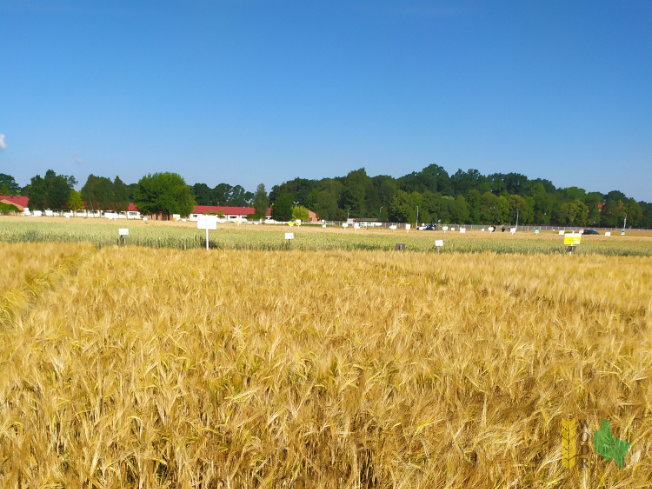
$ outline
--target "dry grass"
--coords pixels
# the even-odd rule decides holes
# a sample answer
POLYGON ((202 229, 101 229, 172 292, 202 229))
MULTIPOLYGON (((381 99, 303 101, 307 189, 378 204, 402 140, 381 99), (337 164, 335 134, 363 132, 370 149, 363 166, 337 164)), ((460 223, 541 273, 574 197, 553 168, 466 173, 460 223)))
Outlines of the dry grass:
MULTIPOLYGON (((87 255, 84 263, 0 333, 0 487, 16 487, 202 487, 648 487, 652 473, 652 329, 652 259, 645 257, 464 254, 446 255, 327 251, 318 252, 188 251, 112 247, 87 255), (615 435, 634 443, 623 470, 591 453, 589 470, 566 470, 561 463, 560 424, 562 417, 586 417, 594 431, 602 418, 610 419, 615 435)), ((15 251, 15 245, 1 247, 2 259, 15 251)))
POLYGON ((49 289, 52 285, 65 276, 92 250, 92 246, 88 244, 79 244, 63 246, 59 244, 46 244, 24 243, 19 246, 0 243, 0 325, 17 318, 25 311, 31 301, 35 299, 44 291, 49 289))

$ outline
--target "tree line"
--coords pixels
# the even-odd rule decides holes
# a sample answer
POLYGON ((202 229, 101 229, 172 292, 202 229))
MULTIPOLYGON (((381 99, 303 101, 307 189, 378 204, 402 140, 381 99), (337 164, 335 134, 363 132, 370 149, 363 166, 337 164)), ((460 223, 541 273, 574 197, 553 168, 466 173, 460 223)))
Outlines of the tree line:
POLYGON ((39 175, 32 177, 29 184, 21 188, 11 175, 0 174, 0 195, 24 195, 29 197, 29 207, 34 210, 50 210, 58 212, 87 210, 92 212, 110 210, 116 212, 128 211, 130 201, 145 215, 157 214, 169 218, 172 214, 189 215, 196 204, 203 205, 243 207, 253 205, 256 211, 254 218, 264 218, 269 205, 268 196, 263 183, 259 185, 255 194, 244 190, 240 185, 232 186, 222 182, 212 189, 202 182, 190 187, 180 175, 168 172, 149 174, 141 178, 137 183, 125 184, 118 175, 113 179, 101 176, 90 175, 80 191, 74 190, 77 180, 71 176, 57 174, 52 170, 48 170, 43 177, 39 175))
POLYGON ((652 228, 652 204, 626 197, 625 193, 615 190, 608 193, 589 192, 579 187, 557 188, 548 179, 531 179, 517 173, 482 175, 478 170, 458 171, 451 176, 442 166, 432 164, 420 171, 396 178, 384 175, 368 176, 364 168, 352 171, 347 176, 314 180, 298 178, 273 187, 269 196, 272 202, 281 195, 289 195, 292 200, 314 211, 323 219, 341 221, 347 218, 374 218, 396 222, 416 222, 418 213, 419 222, 471 224, 516 224, 517 215, 519 224, 619 227, 626 213, 628 226, 652 228))
POLYGON ((652 228, 652 204, 630 198, 616 189, 606 194, 588 191, 580 187, 556 188, 549 180, 529 178, 517 173, 482 175, 478 170, 458 171, 451 176, 442 166, 432 164, 420 171, 396 178, 384 175, 368 176, 364 168, 349 172, 346 176, 316 180, 297 178, 274 186, 268 196, 264 185, 260 184, 254 193, 246 191, 242 186, 221 183, 213 188, 201 182, 189 187, 177 173, 157 173, 145 176, 136 183, 126 184, 117 176, 112 180, 106 177, 90 175, 79 193, 73 189, 77 182, 73 176, 59 175, 49 169, 44 176, 36 175, 26 187, 21 188, 11 176, 0 173, 0 195, 27 195, 30 199, 30 208, 59 211, 88 209, 123 211, 131 201, 145 214, 189 215, 194 205, 253 206, 256 211, 253 218, 263 218, 271 202, 272 218, 281 221, 306 217, 307 209, 313 209, 322 219, 344 221, 347 217, 388 220, 394 222, 416 222, 418 213, 419 222, 471 224, 515 224, 517 219, 520 224, 619 227, 626 214, 628 226, 652 228))

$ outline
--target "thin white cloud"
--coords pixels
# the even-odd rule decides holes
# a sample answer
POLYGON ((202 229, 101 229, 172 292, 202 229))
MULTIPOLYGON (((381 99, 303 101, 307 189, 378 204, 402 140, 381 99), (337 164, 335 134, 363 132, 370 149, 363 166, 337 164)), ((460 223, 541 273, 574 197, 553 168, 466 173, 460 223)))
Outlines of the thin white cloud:
POLYGON ((0 134, 0 151, 3 150, 5 150, 8 146, 5 142, 5 136, 4 134, 0 134))
POLYGON ((74 161, 78 163, 78 164, 82 164, 83 162, 82 158, 76 157, 75 156, 74 161))

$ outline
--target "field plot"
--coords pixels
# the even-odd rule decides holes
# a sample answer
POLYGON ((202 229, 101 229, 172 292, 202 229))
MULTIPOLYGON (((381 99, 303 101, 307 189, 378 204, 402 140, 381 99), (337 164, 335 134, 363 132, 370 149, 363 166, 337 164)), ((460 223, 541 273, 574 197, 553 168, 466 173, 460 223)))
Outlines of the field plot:
POLYGON ((19 318, 33 300, 76 267, 92 250, 92 246, 88 244, 79 244, 64 246, 53 243, 44 244, 30 243, 25 243, 19 246, 0 243, 0 324, 19 318))
POLYGON ((30 307, 4 318, 0 332, 0 487, 168 488, 269 487, 648 487, 652 478, 652 258, 601 256, 389 253, 376 251, 217 251, 59 245, 32 243, 0 246, 0 260, 13 270, 0 276, 8 290, 22 290, 30 280, 23 269, 61 270, 48 287, 34 291, 30 307), (587 469, 562 465, 561 419, 582 418, 596 431, 602 419, 609 419, 615 436, 633 443, 622 470, 590 450, 587 469), (64 257, 75 266, 56 267, 64 257))
MULTIPOLYGON (((239 227, 231 223, 218 225, 218 230, 210 232, 210 247, 214 249, 258 250, 280 250, 286 247, 284 232, 294 232, 295 238, 291 245, 292 249, 313 251, 326 250, 393 250, 397 242, 405 242, 407 251, 433 252, 435 239, 444 239, 444 252, 476 253, 489 251, 497 253, 545 253, 560 254, 564 252, 563 239, 555 232, 546 232, 536 235, 532 232, 520 231, 513 236, 509 233, 472 231, 462 234, 458 232, 428 231, 403 230, 391 231, 387 229, 344 229, 337 227, 323 228, 311 226, 291 227, 279 225, 261 225, 243 224, 239 227)), ((128 244, 158 248, 175 248, 186 249, 201 248, 205 246, 205 232, 196 229, 196 222, 150 222, 120 220, 116 222, 103 219, 81 219, 0 217, 0 241, 11 242, 92 242, 98 247, 114 245, 119 243, 118 228, 129 228, 128 244)), ((585 236, 576 253, 624 256, 652 256, 652 236, 644 232, 634 231, 625 236, 585 236)))

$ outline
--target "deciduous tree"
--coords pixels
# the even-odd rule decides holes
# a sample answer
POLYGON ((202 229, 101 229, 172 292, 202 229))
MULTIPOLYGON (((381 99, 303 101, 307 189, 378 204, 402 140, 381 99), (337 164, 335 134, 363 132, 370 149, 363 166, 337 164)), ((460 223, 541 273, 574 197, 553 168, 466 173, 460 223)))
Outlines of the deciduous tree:
POLYGON ((141 213, 146 214, 161 214, 169 219, 172 214, 179 214, 183 216, 189 215, 192 211, 195 201, 190 186, 187 185, 181 176, 175 173, 166 172, 162 173, 149 174, 139 180, 137 189, 134 194, 135 205, 139 208, 141 213))
POLYGON ((264 220, 266 215, 267 210, 269 206, 269 201, 265 186, 262 182, 257 187, 254 198, 254 209, 256 214, 259 218, 264 220))
POLYGON ((292 196, 288 194, 279 194, 276 199, 272 206, 271 216, 275 221, 284 222, 290 221, 292 219, 293 203, 292 196))

